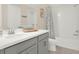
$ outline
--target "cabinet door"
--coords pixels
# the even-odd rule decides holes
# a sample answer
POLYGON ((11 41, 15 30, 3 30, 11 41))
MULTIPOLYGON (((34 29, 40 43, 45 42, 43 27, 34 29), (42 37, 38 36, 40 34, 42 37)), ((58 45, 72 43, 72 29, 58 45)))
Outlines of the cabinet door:
POLYGON ((29 39, 27 40, 22 42, 12 46, 5 49, 5 54, 18 54, 22 51, 29 48, 30 47, 36 44, 37 42, 37 38, 31 38, 33 39, 29 39))
POLYGON ((0 49, 0 54, 4 54, 5 53, 4 50, 5 49, 1 50, 0 49))
POLYGON ((35 45, 23 51, 21 54, 37 54, 37 45, 35 45))
POLYGON ((48 38, 45 38, 38 43, 38 54, 47 54, 48 52, 48 38))

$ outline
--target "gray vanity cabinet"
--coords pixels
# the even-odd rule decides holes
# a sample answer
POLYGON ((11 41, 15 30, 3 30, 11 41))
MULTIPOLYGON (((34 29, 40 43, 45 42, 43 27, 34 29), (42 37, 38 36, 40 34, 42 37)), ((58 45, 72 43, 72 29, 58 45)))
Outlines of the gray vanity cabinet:
POLYGON ((48 54, 49 53, 48 50, 48 33, 47 33, 45 34, 44 34, 40 36, 39 35, 38 46, 38 53, 41 54, 48 54))
POLYGON ((35 45, 25 50, 21 53, 19 54, 37 54, 37 45, 35 45))
POLYGON ((38 53, 41 54, 48 54, 48 39, 47 38, 42 40, 38 43, 38 53))
MULTIPOLYGON (((23 51, 23 53, 26 52, 25 50, 29 51, 27 50, 31 48, 29 47, 35 46, 33 45, 37 45, 37 38, 33 38, 31 39, 30 39, 20 43, 13 46, 9 47, 5 49, 3 50, 5 50, 5 54, 21 54, 23 51)), ((37 50, 36 49, 36 51, 37 51, 37 50)))
POLYGON ((8 47, 1 50, 0 49, 0 54, 47 54, 48 52, 48 33, 43 33, 45 34, 42 34, 38 36, 32 38, 19 43, 13 45, 8 47))
POLYGON ((2 49, 1 51, 0 49, 0 54, 4 54, 4 49, 2 49))

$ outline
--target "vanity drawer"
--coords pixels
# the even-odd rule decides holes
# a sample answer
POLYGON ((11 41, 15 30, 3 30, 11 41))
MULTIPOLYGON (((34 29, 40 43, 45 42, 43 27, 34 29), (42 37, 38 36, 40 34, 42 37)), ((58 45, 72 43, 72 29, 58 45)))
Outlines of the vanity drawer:
POLYGON ((33 45, 37 43, 37 38, 34 38, 30 39, 20 43, 13 46, 9 47, 5 49, 5 54, 17 54, 21 51, 27 48, 28 48, 33 45))
POLYGON ((44 39, 45 38, 49 36, 49 33, 46 33, 39 36, 39 41, 44 39))
POLYGON ((35 45, 33 46, 28 49, 24 50, 21 54, 37 54, 37 45, 35 45))

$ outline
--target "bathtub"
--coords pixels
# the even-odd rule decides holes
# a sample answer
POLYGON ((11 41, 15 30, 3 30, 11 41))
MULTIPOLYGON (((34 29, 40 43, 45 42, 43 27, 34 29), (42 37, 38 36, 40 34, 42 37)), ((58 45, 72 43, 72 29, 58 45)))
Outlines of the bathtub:
POLYGON ((56 51, 56 45, 62 47, 70 49, 77 50, 79 51, 79 39, 71 38, 66 38, 56 37, 56 39, 50 39, 49 37, 49 50, 54 51, 56 51))

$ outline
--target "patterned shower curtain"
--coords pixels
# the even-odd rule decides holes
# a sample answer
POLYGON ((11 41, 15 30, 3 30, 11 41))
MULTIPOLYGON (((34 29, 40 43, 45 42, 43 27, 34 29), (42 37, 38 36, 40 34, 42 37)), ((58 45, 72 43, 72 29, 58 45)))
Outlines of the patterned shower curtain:
POLYGON ((52 8, 53 7, 49 6, 45 8, 46 10, 44 14, 44 17, 43 17, 45 21, 46 24, 45 25, 44 29, 45 29, 49 30, 49 38, 54 39, 55 39, 54 26, 53 22, 54 18, 53 20, 52 9, 52 8))

